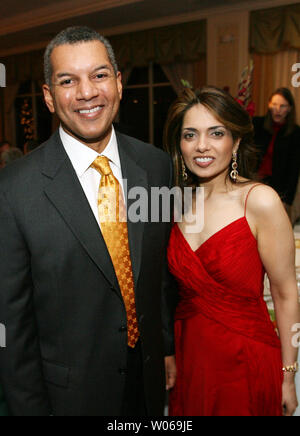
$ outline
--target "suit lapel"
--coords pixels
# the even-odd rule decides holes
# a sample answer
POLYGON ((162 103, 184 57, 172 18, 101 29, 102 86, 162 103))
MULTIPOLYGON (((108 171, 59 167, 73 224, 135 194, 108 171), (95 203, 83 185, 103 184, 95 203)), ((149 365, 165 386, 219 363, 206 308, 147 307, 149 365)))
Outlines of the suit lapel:
MULTIPOLYGON (((124 135, 117 134, 117 138, 123 178, 126 181, 128 194, 132 188, 140 187, 145 188, 148 194, 148 180, 146 171, 138 164, 136 154, 134 151, 133 147, 124 135)), ((143 237, 144 231, 144 223, 140 222, 134 223, 128 220, 128 233, 130 250, 131 254, 133 273, 136 289, 140 272, 142 256, 143 237)), ((134 199, 127 199, 127 209, 128 211, 135 201, 134 199)))
POLYGON ((48 179, 44 189, 45 194, 60 214, 75 236, 114 289, 121 295, 118 283, 108 251, 97 222, 91 209, 87 199, 71 163, 64 149, 58 132, 56 132, 45 149, 45 160, 43 170, 43 174, 48 179))

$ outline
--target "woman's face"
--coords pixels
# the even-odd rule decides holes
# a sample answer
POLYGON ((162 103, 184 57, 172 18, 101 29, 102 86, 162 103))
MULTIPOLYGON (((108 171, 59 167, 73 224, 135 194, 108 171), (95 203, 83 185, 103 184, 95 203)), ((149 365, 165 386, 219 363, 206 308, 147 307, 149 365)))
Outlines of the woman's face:
POLYGON ((235 145, 233 140, 232 133, 221 123, 217 120, 213 114, 202 105, 199 104, 194 106, 187 112, 183 121, 183 125, 181 135, 181 151, 187 167, 194 174, 201 179, 209 179, 217 176, 223 173, 227 175, 232 158, 233 152, 238 150, 240 140, 235 145))
POLYGON ((269 111, 270 109, 272 115, 273 121, 277 123, 282 124, 284 123, 286 118, 290 112, 291 111, 291 107, 287 100, 282 96, 280 95, 276 95, 274 96, 273 96, 269 104, 269 111))

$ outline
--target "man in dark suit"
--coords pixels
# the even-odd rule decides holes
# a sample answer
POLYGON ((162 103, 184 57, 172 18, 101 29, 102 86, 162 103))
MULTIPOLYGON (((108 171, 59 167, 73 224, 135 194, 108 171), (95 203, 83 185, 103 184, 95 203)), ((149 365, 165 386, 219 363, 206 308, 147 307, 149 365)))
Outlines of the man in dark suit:
MULTIPOLYGON (((151 187, 172 187, 171 163, 168 156, 154 147, 115 132, 112 123, 118 111, 122 92, 121 76, 118 71, 111 46, 104 38, 88 28, 70 28, 57 36, 48 47, 45 54, 45 101, 50 111, 57 114, 61 122, 60 129, 44 144, 32 153, 0 173, 0 322, 6 326, 6 348, 0 349, 0 379, 11 414, 26 416, 58 415, 62 416, 161 415, 163 411, 166 382, 169 388, 175 384, 175 371, 171 312, 172 289, 166 266, 166 251, 171 223, 129 220, 127 224, 136 311, 137 334, 133 345, 129 345, 127 309, 113 259, 101 231, 98 197, 99 182, 104 176, 93 168, 93 161, 103 155, 109 163, 114 179, 124 193, 132 189, 138 187, 149 194, 149 202, 143 202, 147 212, 151 217, 151 187)), ((128 212, 135 199, 125 197, 128 212)))

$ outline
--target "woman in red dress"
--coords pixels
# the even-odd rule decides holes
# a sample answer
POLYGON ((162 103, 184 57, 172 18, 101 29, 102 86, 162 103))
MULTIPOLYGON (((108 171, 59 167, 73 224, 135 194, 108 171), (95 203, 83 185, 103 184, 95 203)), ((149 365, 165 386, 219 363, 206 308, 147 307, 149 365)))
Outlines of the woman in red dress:
POLYGON ((179 284, 180 300, 176 312, 175 334, 176 348, 177 382, 170 395, 170 416, 273 416, 292 415, 297 407, 297 400, 294 380, 298 350, 293 343, 293 326, 299 322, 299 309, 295 270, 295 248, 292 228, 279 196, 272 188, 252 182, 249 178, 250 147, 253 140, 253 127, 249 116, 236 101, 224 92, 215 88, 204 88, 199 91, 186 90, 170 109, 165 135, 165 144, 174 161, 177 187, 195 187, 191 211, 195 219, 197 187, 204 187, 204 222, 202 230, 191 233, 192 223, 186 209, 181 223, 175 223, 172 231, 168 253, 169 268, 179 284), (269 277, 275 306, 280 340, 276 333, 263 298, 265 271, 269 277))

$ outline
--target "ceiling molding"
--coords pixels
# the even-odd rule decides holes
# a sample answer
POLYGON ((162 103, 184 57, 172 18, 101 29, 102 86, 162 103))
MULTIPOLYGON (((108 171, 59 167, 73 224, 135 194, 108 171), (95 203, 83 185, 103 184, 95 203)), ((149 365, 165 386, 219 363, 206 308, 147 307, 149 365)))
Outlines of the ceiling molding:
MULTIPOLYGON (((196 12, 165 17, 152 20, 148 20, 117 26, 111 28, 101 29, 101 33, 105 36, 121 35, 123 34, 178 24, 200 20, 204 19, 208 19, 213 16, 236 12, 260 10, 280 6, 299 3, 299 0, 255 0, 253 1, 242 1, 238 4, 211 8, 196 12)), ((28 52, 45 48, 50 41, 46 40, 42 41, 41 40, 31 44, 15 47, 8 49, 0 49, 0 57, 4 57, 17 54, 28 52)), ((108 3, 113 4, 120 3, 122 2, 120 1, 107 0, 106 5, 108 8, 108 3)), ((142 0, 125 0, 122 3, 135 3, 142 0)), ((92 2, 87 0, 87 5, 85 6, 91 5, 92 2)), ((72 4, 76 4, 76 0, 72 0, 72 4)), ((2 28, 0 28, 0 36, 1 34, 2 28)), ((56 22, 58 17, 56 13, 56 22)), ((70 3, 68 2, 64 2, 63 4, 70 3)), ((72 16, 74 15, 72 11, 72 16)))
POLYGON ((190 22, 206 19, 216 15, 221 15, 236 12, 262 10, 264 9, 299 3, 299 0, 256 0, 252 1, 242 1, 238 4, 210 8, 189 13, 166 17, 128 24, 102 29, 103 36, 110 36, 145 30, 190 22))
POLYGON ((0 18, 0 35, 6 35, 52 23, 61 21, 72 18, 119 7, 141 2, 145 0, 86 0, 83 4, 82 0, 67 0, 59 3, 54 3, 48 6, 42 7, 38 9, 34 9, 22 14, 20 14, 1 20, 0 18))

